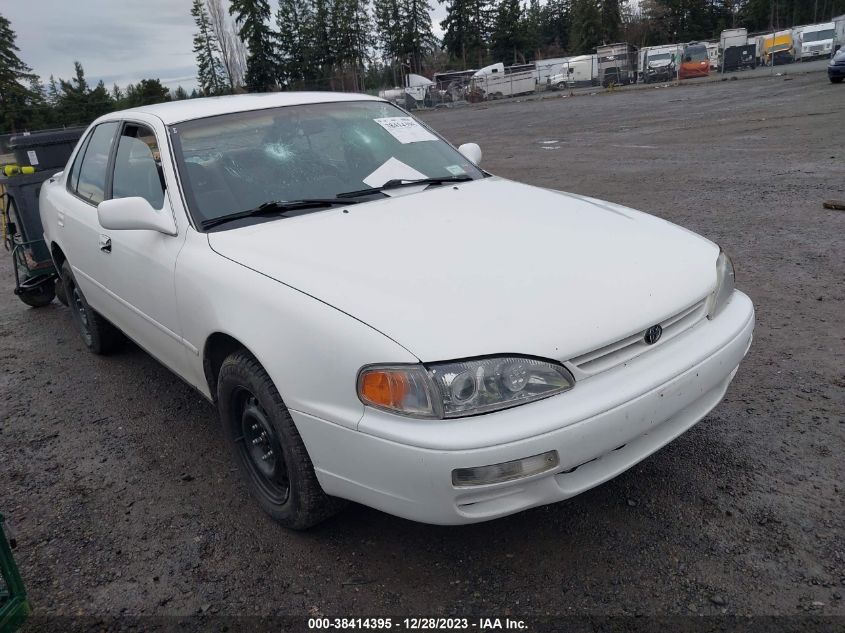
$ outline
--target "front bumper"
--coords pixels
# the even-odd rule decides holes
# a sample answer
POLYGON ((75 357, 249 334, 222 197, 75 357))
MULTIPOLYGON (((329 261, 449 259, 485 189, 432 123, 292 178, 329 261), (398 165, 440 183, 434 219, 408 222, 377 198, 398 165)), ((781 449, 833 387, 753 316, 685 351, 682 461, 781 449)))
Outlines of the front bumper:
POLYGON ((328 494, 345 498, 409 519, 433 524, 459 524, 483 521, 566 499, 604 482, 633 466, 687 430, 719 403, 751 343, 755 314, 749 298, 738 291, 713 321, 706 320, 625 364, 580 381, 571 391, 541 401, 482 416, 447 421, 413 420, 368 408, 355 431, 298 411, 290 411, 308 450, 321 485, 328 494), (501 463, 551 451, 557 450, 561 465, 552 471, 517 480, 488 485, 459 488, 452 485, 451 470, 501 463))
POLYGON ((832 65, 834 66, 828 65, 828 76, 836 78, 837 77, 845 77, 845 65, 832 65))

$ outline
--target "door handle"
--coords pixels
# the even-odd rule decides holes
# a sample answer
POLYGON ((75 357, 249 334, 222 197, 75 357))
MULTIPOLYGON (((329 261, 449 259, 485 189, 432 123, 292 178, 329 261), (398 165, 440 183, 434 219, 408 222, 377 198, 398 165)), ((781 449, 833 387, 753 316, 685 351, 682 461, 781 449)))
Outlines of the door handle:
POLYGON ((110 237, 106 235, 100 234, 98 240, 99 248, 102 252, 109 253, 111 252, 112 245, 110 237))

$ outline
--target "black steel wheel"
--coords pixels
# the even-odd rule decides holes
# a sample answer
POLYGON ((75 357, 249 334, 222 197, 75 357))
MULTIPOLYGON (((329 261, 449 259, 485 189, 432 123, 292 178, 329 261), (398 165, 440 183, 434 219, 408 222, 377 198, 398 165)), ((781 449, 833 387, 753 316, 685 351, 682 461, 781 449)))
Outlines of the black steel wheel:
POLYGON ((74 277, 69 263, 65 260, 61 272, 61 281, 64 285, 64 292, 73 317, 84 343, 88 349, 97 354, 108 354, 120 348, 125 339, 120 331, 90 307, 74 277))
POLYGON ((282 504, 289 498, 290 484, 280 438, 266 413, 254 394, 244 388, 239 388, 234 395, 233 402, 235 409, 232 414, 240 418, 241 437, 237 441, 237 447, 243 454, 242 459, 247 466, 255 485, 261 488, 263 493, 276 504, 282 504))
POLYGON ((298 530, 307 529, 334 514, 345 505, 344 501, 327 495, 320 486, 308 453, 295 425, 274 384, 257 359, 244 349, 233 353, 223 363, 218 374, 217 387, 218 411, 234 457, 252 495, 264 511, 283 526, 298 530))

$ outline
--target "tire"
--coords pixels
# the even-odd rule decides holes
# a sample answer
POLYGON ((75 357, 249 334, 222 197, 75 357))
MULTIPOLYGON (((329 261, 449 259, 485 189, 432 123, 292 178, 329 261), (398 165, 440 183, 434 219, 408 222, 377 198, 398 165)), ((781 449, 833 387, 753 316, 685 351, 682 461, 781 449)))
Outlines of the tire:
POLYGON ((56 296, 56 283, 51 281, 42 284, 31 290, 21 292, 18 296, 21 301, 30 307, 37 308, 46 306, 50 304, 56 296))
POLYGON ((61 275, 65 295, 69 301, 72 314, 86 347, 92 352, 99 355, 106 355, 118 350, 125 341, 123 334, 114 326, 91 308, 77 284, 73 275, 69 262, 65 261, 62 266, 61 275))
POLYGON ((55 292, 56 297, 63 306, 68 306, 68 300, 66 295, 64 286, 63 282, 59 276, 54 284, 55 292))
POLYGON ((275 386, 259 362, 248 351, 242 350, 231 354, 222 364, 217 383, 218 411, 230 448, 252 496, 269 516, 286 528, 297 530, 305 530, 332 516, 346 505, 345 501, 327 495, 322 489, 316 477, 312 463, 296 427, 275 386))
POLYGON ((843 81, 843 77, 830 77, 830 82, 836 84, 842 83, 843 81))

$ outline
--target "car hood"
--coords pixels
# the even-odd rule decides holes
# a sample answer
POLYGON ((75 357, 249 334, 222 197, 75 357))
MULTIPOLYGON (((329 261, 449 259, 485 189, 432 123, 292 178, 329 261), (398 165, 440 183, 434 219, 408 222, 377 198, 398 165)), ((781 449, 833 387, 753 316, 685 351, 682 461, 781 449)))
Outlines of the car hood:
POLYGON ((671 60, 659 60, 657 61, 652 61, 648 62, 648 69, 663 69, 668 67, 672 64, 671 60))
POLYGON ((219 254, 310 295, 374 327, 426 362, 500 353, 516 353, 566 360, 644 329, 696 303, 715 288, 718 247, 704 238, 653 216, 589 198, 529 186, 494 177, 430 190, 207 234, 211 248, 219 254))

